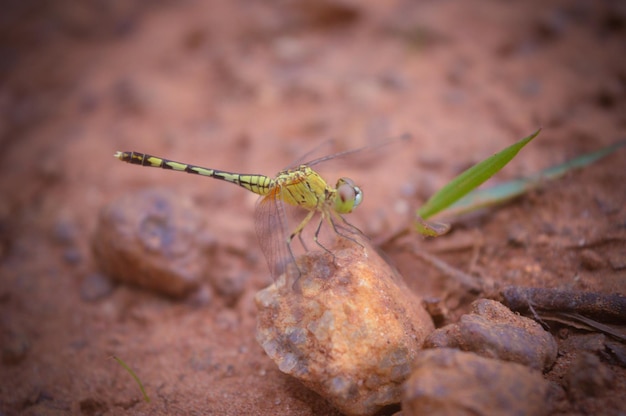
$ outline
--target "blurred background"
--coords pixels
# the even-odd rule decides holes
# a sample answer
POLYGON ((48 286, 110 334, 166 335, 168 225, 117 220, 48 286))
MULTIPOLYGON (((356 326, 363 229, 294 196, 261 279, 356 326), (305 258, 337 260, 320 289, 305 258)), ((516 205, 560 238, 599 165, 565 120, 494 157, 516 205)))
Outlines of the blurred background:
MULTIPOLYGON (((329 153, 375 144, 408 132, 414 139, 359 161, 335 163, 332 175, 353 177, 365 191, 365 201, 350 221, 373 237, 405 225, 412 212, 441 186, 464 169, 542 127, 544 132, 499 176, 500 180, 525 175, 624 139, 626 120, 626 7, 623 1, 528 1, 476 0, 464 1, 244 0, 226 1, 58 0, 53 2, 5 0, 0 15, 0 292, 4 378, 0 385, 2 412, 72 411, 98 415, 122 409, 131 412, 183 412, 315 414, 332 413, 323 400, 280 374, 254 341, 254 292, 271 281, 254 235, 254 195, 220 181, 122 164, 112 157, 114 151, 140 151, 188 163, 237 172, 273 175, 327 139, 335 139, 329 153), (169 188, 190 199, 205 216, 206 228, 224 253, 228 277, 241 284, 234 299, 226 300, 207 283, 193 300, 175 301, 105 281, 103 295, 90 298, 96 266, 90 251, 100 210, 121 196, 154 187, 169 188), (143 403, 132 380, 107 356, 120 355, 137 369, 157 400, 151 405, 143 403)), ((454 238, 473 241, 477 231, 486 248, 478 263, 495 276, 506 276, 514 282, 576 286, 609 291, 624 287, 624 268, 611 262, 624 247, 626 157, 623 152, 532 197, 520 205, 462 226, 454 238), (580 263, 564 247, 586 238, 602 238, 607 230, 620 235, 606 250, 612 253, 605 269, 580 271, 580 263)), ((411 283, 413 288, 438 290, 426 278, 437 279, 437 272, 426 268, 423 280, 411 283)), ((452 254, 448 260, 461 268, 471 262, 471 253, 452 254)))

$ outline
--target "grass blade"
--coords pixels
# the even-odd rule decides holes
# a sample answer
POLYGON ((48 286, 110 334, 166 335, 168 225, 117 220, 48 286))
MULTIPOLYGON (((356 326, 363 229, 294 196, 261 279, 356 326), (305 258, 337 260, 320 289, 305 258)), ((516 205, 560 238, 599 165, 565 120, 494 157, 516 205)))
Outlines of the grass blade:
POLYGON ((538 187, 547 181, 559 178, 569 171, 587 166, 611 154, 620 148, 626 145, 626 140, 624 140, 597 151, 583 155, 556 166, 551 167, 540 172, 520 179, 513 180, 485 189, 481 189, 475 190, 465 196, 449 207, 446 211, 446 215, 454 216, 462 214, 486 207, 502 203, 538 187))
POLYGON ((426 219, 449 207, 455 202, 483 183, 500 170, 527 144, 538 135, 541 129, 536 132, 466 170, 446 185, 426 202, 417 212, 418 216, 422 219, 426 219))
POLYGON ((134 379, 137 383, 143 395, 145 402, 148 403, 150 402, 150 399, 146 392, 142 383, 138 376, 135 373, 126 363, 119 358, 115 356, 111 357, 118 362, 134 379))

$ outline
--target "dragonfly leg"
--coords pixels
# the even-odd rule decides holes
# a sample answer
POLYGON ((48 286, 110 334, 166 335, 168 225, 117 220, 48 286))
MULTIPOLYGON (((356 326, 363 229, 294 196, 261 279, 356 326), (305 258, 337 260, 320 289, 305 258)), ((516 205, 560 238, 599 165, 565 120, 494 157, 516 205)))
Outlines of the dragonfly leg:
POLYGON ((315 213, 315 211, 309 211, 309 212, 299 225, 296 228, 287 239, 287 243, 289 247, 290 253, 291 251, 291 243, 293 239, 297 236, 299 237, 306 251, 306 246, 304 246, 304 244, 301 239, 301 234, 304 228, 307 224, 312 218, 315 213))
POLYGON ((296 262, 294 253, 291 246, 293 240, 297 235, 305 250, 307 249, 302 239, 301 234, 303 230, 306 225, 311 219, 315 213, 315 211, 310 211, 302 221, 290 235, 287 239, 287 246, 290 256, 298 271, 298 275, 294 281, 293 285, 294 289, 298 289, 298 282, 302 274, 302 272, 296 262))
MULTIPOLYGON (((292 286, 295 290, 299 291, 299 285, 297 284, 299 280, 303 273, 302 272, 296 261, 296 259, 291 247, 291 240, 293 236, 290 236, 287 241, 287 246, 291 261, 295 267, 297 272, 297 275, 296 275, 293 283, 292 286)), ((289 277, 289 265, 286 265, 285 270, 286 277, 289 277)))
POLYGON ((307 252, 309 251, 308 248, 305 243, 304 239, 302 237, 302 233, 300 233, 298 234, 298 238, 300 242, 306 253, 307 252))
POLYGON ((325 247, 319 240, 319 235, 321 228, 322 225, 324 221, 325 217, 324 215, 321 215, 321 217, 315 232, 314 236, 314 240, 316 244, 333 257, 333 264, 335 260, 335 258, 334 253, 325 247))
POLYGON ((365 246, 356 239, 339 230, 344 230, 355 235, 359 235, 364 236, 363 232, 355 226, 351 224, 344 218, 340 215, 335 213, 335 216, 329 216, 329 221, 335 233, 346 239, 347 239, 365 249, 365 246), (336 218, 337 217, 347 226, 345 227, 335 223, 336 218))

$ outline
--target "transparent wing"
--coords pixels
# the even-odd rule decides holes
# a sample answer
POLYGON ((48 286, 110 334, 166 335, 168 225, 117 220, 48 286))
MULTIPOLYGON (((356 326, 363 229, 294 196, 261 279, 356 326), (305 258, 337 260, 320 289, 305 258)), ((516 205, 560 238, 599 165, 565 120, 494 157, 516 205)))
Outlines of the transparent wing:
POLYGON ((327 139, 322 142, 306 152, 305 154, 301 155, 294 161, 288 165, 285 169, 291 169, 296 167, 302 164, 308 164, 312 159, 317 160, 323 157, 315 157, 315 155, 323 154, 325 158, 329 153, 330 149, 337 144, 337 140, 333 139, 327 139))
MULTIPOLYGON (((382 140, 370 145, 324 156, 304 163, 309 166, 314 166, 323 162, 336 159, 342 159, 359 153, 365 157, 372 156, 380 157, 380 150, 387 146, 408 141, 412 138, 409 134, 404 134, 402 135, 382 140)), ((309 152, 308 155, 313 152, 309 152)))
POLYGON ((268 195, 259 199, 256 206, 255 213, 255 220, 256 234, 267 262, 272 278, 276 280, 288 267, 290 263, 296 262, 287 245, 287 238, 290 232, 288 226, 285 210, 284 202, 280 199, 280 189, 277 189, 268 195))
POLYGON ((322 142, 310 150, 288 165, 285 170, 295 168, 300 165, 305 164, 311 167, 332 160, 340 161, 344 159, 348 159, 352 161, 362 162, 369 166, 371 157, 380 158, 381 148, 409 141, 412 137, 406 133, 399 136, 386 139, 379 140, 369 145, 363 146, 358 148, 329 154, 330 151, 340 143, 338 139, 329 139, 322 142), (354 158, 355 153, 362 156, 354 158))

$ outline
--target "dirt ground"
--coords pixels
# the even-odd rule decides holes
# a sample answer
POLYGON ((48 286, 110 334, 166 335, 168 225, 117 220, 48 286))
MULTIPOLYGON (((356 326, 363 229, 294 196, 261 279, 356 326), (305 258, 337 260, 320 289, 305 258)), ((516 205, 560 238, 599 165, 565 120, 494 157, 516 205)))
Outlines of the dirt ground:
MULTIPOLYGON (((254 294, 271 282, 254 230, 255 196, 232 185, 210 179, 123 164, 111 157, 116 150, 135 150, 219 169, 272 175, 330 137, 338 140, 334 152, 358 147, 409 132, 414 140, 359 163, 341 162, 330 175, 350 176, 362 185, 366 198, 350 220, 374 239, 407 224, 411 213, 442 185, 462 170, 543 126, 543 132, 494 181, 526 175, 626 138, 626 9, 620 1, 392 1, 144 1, 5 1, 0 22, 0 301, 1 319, 0 410, 1 414, 260 414, 309 415, 338 414, 325 400, 281 373, 256 342, 254 294), (150 188, 165 188, 191 199, 204 215, 217 252, 210 275, 240 283, 228 297, 208 279, 197 292, 184 299, 174 299, 124 284, 116 284, 100 274, 91 250, 100 209, 120 196, 150 188), (138 373, 152 402, 144 402, 136 382, 111 356, 118 356, 138 373)), ((501 284, 625 294, 626 290, 626 150, 621 150, 598 163, 570 174, 504 206, 455 222, 453 233, 433 241, 411 236, 385 249, 412 288, 426 298, 447 299, 448 321, 456 319, 476 297, 447 297, 447 281, 438 270, 405 253, 399 246, 412 245, 480 278, 486 275, 501 284)), ((602 347, 589 347, 589 333, 567 326, 550 327, 561 348, 557 363, 545 376, 555 387, 550 414, 625 414, 626 369, 602 347), (597 355, 609 385, 601 391, 568 390, 565 381, 571 361, 585 350, 597 355)))

